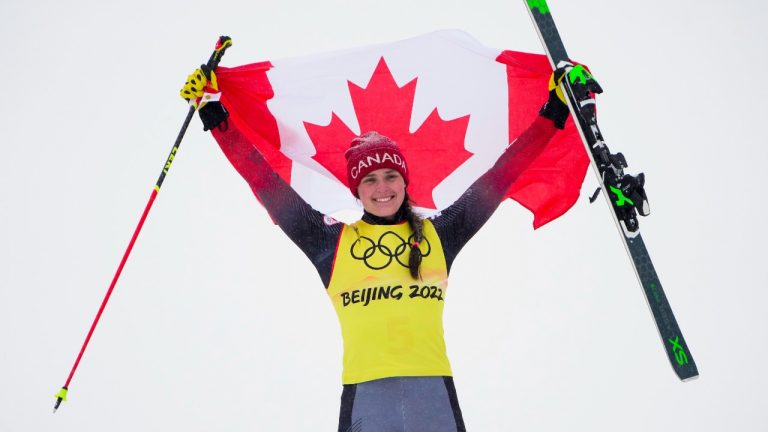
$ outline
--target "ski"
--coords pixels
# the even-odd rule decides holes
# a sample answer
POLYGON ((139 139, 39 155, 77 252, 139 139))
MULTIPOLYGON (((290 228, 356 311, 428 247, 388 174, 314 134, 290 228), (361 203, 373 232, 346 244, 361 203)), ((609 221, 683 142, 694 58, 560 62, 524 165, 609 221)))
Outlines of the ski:
MULTIPOLYGON (((622 240, 632 262, 635 273, 642 287, 670 362, 677 376, 684 381, 698 377, 697 368, 673 313, 639 230, 638 212, 644 216, 650 213, 644 188, 644 177, 642 173, 635 176, 624 173, 623 169, 628 166, 622 153, 611 154, 605 142, 596 121, 594 100, 588 91, 571 84, 576 81, 570 72, 567 78, 562 80, 561 86, 569 101, 570 109, 584 144, 590 157, 592 167, 600 180, 603 194, 613 210, 612 215, 621 235, 622 240)), ((570 61, 551 14, 546 0, 524 0, 553 69, 563 65, 570 61)), ((576 65, 571 72, 581 67, 576 65)))

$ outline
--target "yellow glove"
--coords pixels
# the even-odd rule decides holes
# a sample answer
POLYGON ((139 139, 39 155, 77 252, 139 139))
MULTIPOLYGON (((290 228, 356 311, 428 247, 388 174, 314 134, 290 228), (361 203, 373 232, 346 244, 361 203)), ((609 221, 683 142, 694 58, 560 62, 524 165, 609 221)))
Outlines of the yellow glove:
POLYGON ((548 86, 549 96, 548 100, 540 111, 540 115, 553 120, 556 127, 563 129, 570 112, 566 101, 566 97, 562 90, 561 83, 567 78, 575 97, 579 101, 592 97, 591 93, 601 93, 602 89, 594 79, 590 72, 582 65, 576 65, 567 61, 561 61, 551 75, 548 86))
POLYGON ((554 90, 557 97, 563 104, 567 104, 565 96, 560 85, 563 79, 567 74, 565 68, 558 68, 551 74, 548 86, 548 90, 550 93, 554 90))
POLYGON ((560 85, 562 81, 567 74, 573 67, 572 63, 567 63, 568 68, 562 66, 554 70, 550 77, 548 85, 548 100, 542 107, 538 113, 542 116, 551 119, 557 128, 563 129, 570 113, 565 96, 560 85))
POLYGON ((208 102, 219 101, 220 94, 216 77, 214 71, 208 69, 207 65, 200 65, 202 66, 189 75, 183 87, 180 91, 180 96, 196 109, 199 110, 205 106, 208 102), (210 80, 205 76, 210 75, 210 80))

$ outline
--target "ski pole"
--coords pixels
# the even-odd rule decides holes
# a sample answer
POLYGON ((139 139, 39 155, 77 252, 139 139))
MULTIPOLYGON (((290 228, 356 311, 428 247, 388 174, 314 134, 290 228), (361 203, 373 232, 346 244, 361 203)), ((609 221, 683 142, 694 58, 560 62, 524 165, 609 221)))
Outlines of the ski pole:
MULTIPOLYGON (((53 412, 55 413, 62 401, 66 400, 67 394, 71 381, 110 297, 149 212, 176 155, 181 142, 196 110, 194 106, 190 106, 188 112, 168 157, 137 225, 104 298, 92 323, 82 346, 64 385, 55 395, 56 400, 53 412)), ((231 37, 221 36, 218 40, 216 46, 207 63, 208 70, 212 71, 216 68, 226 50, 232 44, 231 37)))

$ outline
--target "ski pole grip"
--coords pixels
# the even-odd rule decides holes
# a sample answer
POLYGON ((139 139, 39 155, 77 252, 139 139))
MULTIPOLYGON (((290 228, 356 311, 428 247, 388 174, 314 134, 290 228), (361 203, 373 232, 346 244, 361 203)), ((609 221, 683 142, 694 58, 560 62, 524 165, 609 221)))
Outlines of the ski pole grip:
POLYGON ((209 72, 215 70, 219 63, 225 52, 232 44, 232 39, 227 36, 220 36, 217 42, 215 49, 211 55, 207 63, 208 71, 204 71, 206 78, 210 79, 209 72))

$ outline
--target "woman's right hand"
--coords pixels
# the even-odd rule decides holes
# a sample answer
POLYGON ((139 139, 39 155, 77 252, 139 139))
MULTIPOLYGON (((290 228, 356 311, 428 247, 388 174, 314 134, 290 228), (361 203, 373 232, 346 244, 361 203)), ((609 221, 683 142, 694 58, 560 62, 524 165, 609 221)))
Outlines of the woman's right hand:
POLYGON ((202 65, 189 75, 183 87, 180 91, 180 96, 198 111, 206 131, 218 126, 221 129, 222 122, 226 126, 225 122, 229 114, 220 101, 221 92, 219 91, 217 79, 214 71, 209 69, 206 65, 202 65))

